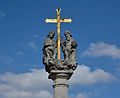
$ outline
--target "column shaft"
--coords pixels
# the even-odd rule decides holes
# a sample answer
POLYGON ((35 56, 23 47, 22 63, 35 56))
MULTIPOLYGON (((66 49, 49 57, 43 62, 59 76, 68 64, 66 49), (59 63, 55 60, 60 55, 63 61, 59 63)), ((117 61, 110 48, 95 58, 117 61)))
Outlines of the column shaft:
MULTIPOLYGON (((67 81, 67 77, 64 77, 64 74, 63 77, 57 77, 54 81, 54 86, 53 84, 54 92, 54 98, 68 98, 68 88, 67 81)), ((66 75, 65 74, 65 76, 66 76, 66 75)))

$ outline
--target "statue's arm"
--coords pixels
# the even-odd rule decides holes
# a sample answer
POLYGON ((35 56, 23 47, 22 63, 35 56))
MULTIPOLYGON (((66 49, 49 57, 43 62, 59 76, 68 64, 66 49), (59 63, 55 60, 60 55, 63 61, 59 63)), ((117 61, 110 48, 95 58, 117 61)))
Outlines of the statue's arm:
POLYGON ((65 41, 62 37, 61 39, 61 44, 62 48, 65 48, 65 41))

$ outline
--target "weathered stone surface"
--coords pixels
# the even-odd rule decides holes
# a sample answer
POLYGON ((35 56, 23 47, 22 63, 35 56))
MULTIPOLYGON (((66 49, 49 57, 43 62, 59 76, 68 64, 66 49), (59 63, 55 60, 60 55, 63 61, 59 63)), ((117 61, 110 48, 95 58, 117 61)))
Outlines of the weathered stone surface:
POLYGON ((52 70, 71 70, 69 69, 75 70, 77 66, 76 52, 77 42, 74 40, 73 39, 71 33, 68 31, 67 31, 64 33, 66 38, 66 40, 62 39, 61 40, 61 45, 64 56, 64 60, 59 60, 55 57, 57 57, 57 45, 54 41, 54 37, 55 35, 54 31, 53 31, 49 32, 49 33, 46 40, 45 41, 43 49, 43 63, 45 66, 45 68, 48 73, 52 70))
POLYGON ((53 80, 54 82, 53 89, 54 87, 54 98, 68 98, 68 87, 67 80, 70 79, 71 75, 72 77, 73 71, 74 70, 65 70, 67 71, 63 70, 51 70, 50 75, 49 73, 49 78, 53 80))
POLYGON ((57 56, 57 45, 55 41, 54 43, 54 38, 55 34, 54 31, 50 31, 48 35, 46 40, 45 41, 43 49, 43 63, 45 66, 46 71, 49 73, 49 77, 48 78, 53 80, 54 82, 53 89, 54 87, 54 98, 68 98, 68 87, 67 80, 71 78, 72 75, 74 70, 77 68, 77 64, 76 53, 77 43, 72 37, 71 33, 68 31, 67 30, 64 34, 66 38, 65 40, 63 39, 61 39, 61 45, 62 51, 64 55, 64 60, 60 60, 56 58, 57 56))

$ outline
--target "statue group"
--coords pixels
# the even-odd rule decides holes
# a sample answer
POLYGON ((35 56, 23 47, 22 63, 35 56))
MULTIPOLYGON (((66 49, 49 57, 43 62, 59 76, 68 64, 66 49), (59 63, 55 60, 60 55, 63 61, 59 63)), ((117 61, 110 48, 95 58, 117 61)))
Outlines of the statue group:
POLYGON ((61 39, 61 43, 60 43, 64 57, 64 60, 58 60, 57 57, 57 42, 54 41, 55 32, 54 31, 50 31, 44 43, 43 50, 43 63, 45 66, 45 68, 48 73, 52 70, 75 70, 77 66, 76 54, 77 42, 73 39, 71 34, 70 31, 65 31, 64 36, 65 34, 66 39, 61 38, 63 39, 61 39))

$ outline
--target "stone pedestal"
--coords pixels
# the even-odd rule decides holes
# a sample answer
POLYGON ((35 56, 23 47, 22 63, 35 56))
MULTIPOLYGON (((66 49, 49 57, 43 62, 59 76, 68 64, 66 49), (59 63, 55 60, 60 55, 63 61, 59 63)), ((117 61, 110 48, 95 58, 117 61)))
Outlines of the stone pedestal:
POLYGON ((68 83, 67 85, 68 78, 69 80, 73 73, 73 70, 51 70, 50 74, 49 75, 49 79, 52 79, 54 83, 53 87, 54 89, 54 98, 68 98, 68 83))

